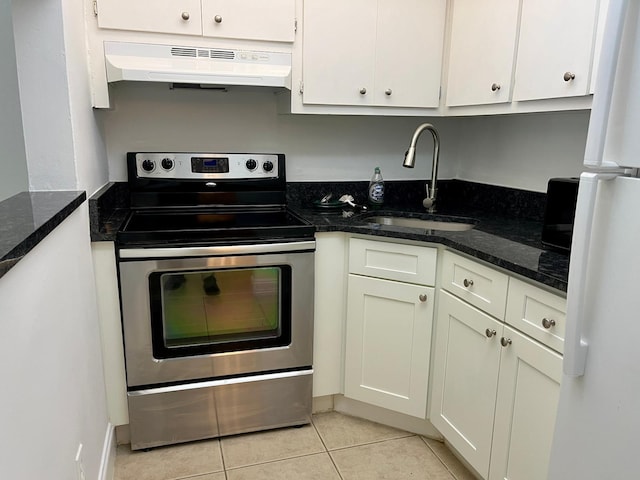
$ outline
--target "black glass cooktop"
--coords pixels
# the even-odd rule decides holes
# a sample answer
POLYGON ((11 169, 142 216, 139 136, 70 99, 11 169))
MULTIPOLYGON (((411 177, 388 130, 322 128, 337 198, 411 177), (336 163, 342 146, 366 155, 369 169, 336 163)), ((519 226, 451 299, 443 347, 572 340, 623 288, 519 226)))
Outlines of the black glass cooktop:
POLYGON ((295 238, 313 238, 315 228, 287 210, 280 209, 226 210, 173 211, 162 210, 156 211, 133 211, 118 236, 120 243, 128 244, 149 243, 196 243, 214 241, 260 240, 264 241, 295 238))

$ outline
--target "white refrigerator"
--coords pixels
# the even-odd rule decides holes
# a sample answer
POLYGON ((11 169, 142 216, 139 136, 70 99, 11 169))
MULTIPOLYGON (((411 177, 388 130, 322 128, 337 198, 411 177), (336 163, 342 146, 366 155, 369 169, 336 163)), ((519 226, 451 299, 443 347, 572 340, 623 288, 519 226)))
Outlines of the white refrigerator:
POLYGON ((567 301, 567 327, 562 381, 548 476, 550 480, 640 479, 640 179, 636 176, 640 163, 640 0, 610 0, 585 153, 585 173, 581 175, 571 256, 567 301))

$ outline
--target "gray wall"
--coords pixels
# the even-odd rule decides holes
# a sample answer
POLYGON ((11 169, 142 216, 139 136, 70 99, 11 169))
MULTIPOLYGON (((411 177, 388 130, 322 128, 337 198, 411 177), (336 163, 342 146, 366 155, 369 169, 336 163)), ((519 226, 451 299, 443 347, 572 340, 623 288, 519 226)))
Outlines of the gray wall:
POLYGON ((19 97, 14 38, 10 0, 0 0, 0 62, 1 66, 0 73, 0 201, 5 199, 21 191, 28 190, 28 175, 22 126, 22 120, 19 97))
POLYGON ((279 114, 274 94, 270 89, 233 88, 226 93, 212 91, 170 90, 163 84, 123 83, 110 86, 115 109, 98 113, 104 125, 110 180, 126 181, 125 157, 126 151, 162 150, 171 151, 253 151, 284 152, 287 156, 287 174, 290 181, 366 180, 370 178, 375 166, 380 166, 385 180, 430 179, 432 137, 426 132, 418 143, 418 156, 415 169, 402 168, 402 158, 416 126, 426 121, 434 123, 441 135, 440 178, 457 178, 536 191, 546 191, 547 180, 552 177, 577 175, 581 169, 589 115, 587 111, 455 118, 387 117, 279 114))

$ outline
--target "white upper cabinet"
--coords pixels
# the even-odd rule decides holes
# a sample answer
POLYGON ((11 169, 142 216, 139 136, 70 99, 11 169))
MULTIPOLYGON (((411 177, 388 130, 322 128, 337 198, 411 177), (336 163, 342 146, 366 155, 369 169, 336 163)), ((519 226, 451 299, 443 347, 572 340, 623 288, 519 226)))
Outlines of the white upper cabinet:
POLYGON ((336 0, 304 0, 303 76, 303 103, 321 105, 380 106, 428 108, 438 107, 444 34, 446 0, 351 0, 347 2, 336 0))
POLYGON ((459 106, 510 102, 519 9, 519 3, 512 0, 486 0, 482 2, 475 0, 454 0, 452 10, 451 35, 446 101, 447 106, 459 106))
POLYGON ((377 11, 375 7, 377 3, 369 0, 351 0, 347 2, 332 0, 304 0, 304 32, 303 59, 304 103, 319 104, 353 105, 368 104, 373 90, 375 30, 377 11))
POLYGON ((589 91, 598 9, 598 0, 565 0, 561 2, 554 0, 523 0, 522 5, 521 20, 515 76, 513 101, 520 101, 588 95, 589 91))
POLYGON ((201 6, 200 0, 97 0, 97 18, 99 27, 109 29, 168 33, 175 34, 202 35, 201 6))
POLYGON ((177 34, 195 35, 209 37, 282 42, 293 42, 295 34, 295 0, 116 0, 97 0, 98 27, 108 29, 177 34))
POLYGON ((439 103, 443 50, 446 2, 438 0, 378 0, 376 55, 373 102, 377 105, 386 105, 402 107, 437 107, 439 103))
POLYGON ((202 29, 205 36, 287 42, 293 42, 295 34, 295 0, 271 0, 267 1, 245 0, 202 0, 202 29))

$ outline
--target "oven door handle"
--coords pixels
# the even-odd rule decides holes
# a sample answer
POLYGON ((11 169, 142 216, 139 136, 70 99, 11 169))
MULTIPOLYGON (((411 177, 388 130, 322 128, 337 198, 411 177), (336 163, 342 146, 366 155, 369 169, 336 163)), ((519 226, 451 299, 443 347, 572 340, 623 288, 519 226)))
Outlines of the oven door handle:
POLYGON ((156 248, 125 248, 119 250, 120 259, 172 258, 181 257, 224 256, 256 254, 313 251, 315 250, 315 241, 273 243, 246 245, 237 245, 198 247, 156 248))

